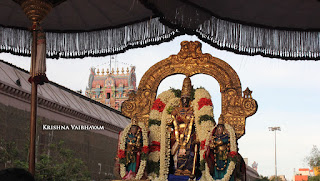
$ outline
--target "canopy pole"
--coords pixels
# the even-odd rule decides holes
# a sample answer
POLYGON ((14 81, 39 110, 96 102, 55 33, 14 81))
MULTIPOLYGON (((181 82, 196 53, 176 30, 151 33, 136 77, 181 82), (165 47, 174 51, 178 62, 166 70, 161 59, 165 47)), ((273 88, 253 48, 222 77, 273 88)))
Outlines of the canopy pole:
MULTIPOLYGON (((35 175, 35 149, 36 131, 36 127, 37 107, 37 82, 35 81, 31 81, 31 104, 30 131, 30 137, 29 156, 29 172, 33 175, 35 175)), ((31 63, 31 77, 35 76, 34 75, 36 63, 37 45, 37 34, 36 25, 32 30, 33 37, 32 44, 31 63)))
POLYGON ((30 76, 29 81, 31 84, 31 95, 30 128, 30 134, 29 157, 29 172, 33 175, 35 175, 35 168, 36 138, 36 134, 37 102, 37 88, 38 84, 42 84, 48 81, 45 75, 45 59, 46 53, 45 48, 46 46, 45 41, 43 42, 43 38, 39 38, 42 42, 39 43, 39 45, 42 44, 42 50, 40 47, 39 51, 40 55, 37 55, 38 44, 38 30, 40 30, 39 24, 43 19, 50 11, 54 7, 49 1, 45 0, 22 0, 20 4, 24 12, 32 23, 32 30, 31 28, 33 38, 32 42, 31 57, 31 61, 30 76))

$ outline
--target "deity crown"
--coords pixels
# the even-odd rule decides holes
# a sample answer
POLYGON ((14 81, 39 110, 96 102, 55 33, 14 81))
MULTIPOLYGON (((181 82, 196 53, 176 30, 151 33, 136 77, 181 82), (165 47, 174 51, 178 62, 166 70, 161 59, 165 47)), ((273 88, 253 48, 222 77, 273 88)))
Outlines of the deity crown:
POLYGON ((191 84, 191 80, 188 76, 184 79, 181 93, 181 97, 186 97, 191 98, 191 93, 193 88, 191 84))

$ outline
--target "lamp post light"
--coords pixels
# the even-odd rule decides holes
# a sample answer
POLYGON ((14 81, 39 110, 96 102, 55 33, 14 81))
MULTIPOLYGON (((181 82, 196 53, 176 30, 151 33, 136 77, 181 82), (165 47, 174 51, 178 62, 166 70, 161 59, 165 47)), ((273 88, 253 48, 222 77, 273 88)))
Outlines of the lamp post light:
POLYGON ((275 181, 278 181, 277 176, 277 169, 276 154, 276 131, 281 131, 281 128, 279 127, 269 127, 269 131, 274 131, 275 133, 275 181))

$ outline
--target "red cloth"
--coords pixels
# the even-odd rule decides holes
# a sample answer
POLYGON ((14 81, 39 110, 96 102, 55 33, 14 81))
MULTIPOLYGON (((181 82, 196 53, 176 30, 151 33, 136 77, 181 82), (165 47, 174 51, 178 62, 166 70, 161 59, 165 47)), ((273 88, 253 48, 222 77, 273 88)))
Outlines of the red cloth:
POLYGON ((140 152, 137 152, 136 162, 136 166, 135 173, 137 173, 140 165, 140 152))

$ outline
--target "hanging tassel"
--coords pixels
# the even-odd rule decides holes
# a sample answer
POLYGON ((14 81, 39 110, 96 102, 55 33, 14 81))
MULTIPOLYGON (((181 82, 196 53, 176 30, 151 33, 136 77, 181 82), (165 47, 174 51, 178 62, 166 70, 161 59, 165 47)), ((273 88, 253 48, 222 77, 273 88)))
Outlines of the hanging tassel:
POLYGON ((36 61, 34 73, 33 80, 34 81, 38 84, 43 85, 44 83, 48 83, 49 81, 46 75, 46 40, 45 33, 41 31, 40 30, 37 34, 37 48, 36 61))

